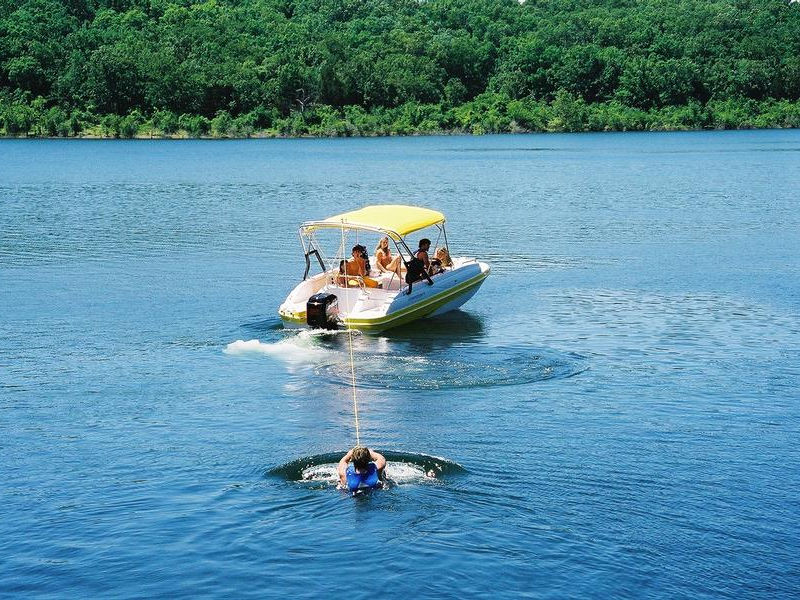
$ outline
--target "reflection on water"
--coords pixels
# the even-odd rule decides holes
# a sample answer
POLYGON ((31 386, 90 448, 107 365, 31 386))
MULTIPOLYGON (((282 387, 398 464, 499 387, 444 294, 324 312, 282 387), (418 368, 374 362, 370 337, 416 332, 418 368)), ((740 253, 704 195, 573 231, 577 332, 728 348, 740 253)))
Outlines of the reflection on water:
POLYGON ((483 317, 473 314, 466 309, 452 311, 435 317, 414 321, 403 326, 383 332, 381 335, 392 341, 400 342, 442 344, 455 343, 459 341, 472 340, 477 341, 484 336, 485 325, 483 317))

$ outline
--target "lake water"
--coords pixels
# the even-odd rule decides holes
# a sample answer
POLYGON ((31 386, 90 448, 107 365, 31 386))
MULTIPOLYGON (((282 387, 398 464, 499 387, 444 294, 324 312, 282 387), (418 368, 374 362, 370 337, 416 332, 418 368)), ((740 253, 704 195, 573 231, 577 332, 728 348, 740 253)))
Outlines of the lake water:
POLYGON ((789 597, 800 592, 800 130, 319 140, 187 141, 0 141, 0 594, 53 597, 403 597, 688 597, 789 597), (301 221, 384 201, 429 206, 446 212, 451 250, 490 262, 493 274, 462 311, 377 336, 354 336, 362 439, 392 459, 396 483, 390 489, 354 499, 328 482, 331 461, 355 442, 345 336, 284 331, 275 311, 303 271, 297 228, 301 221))

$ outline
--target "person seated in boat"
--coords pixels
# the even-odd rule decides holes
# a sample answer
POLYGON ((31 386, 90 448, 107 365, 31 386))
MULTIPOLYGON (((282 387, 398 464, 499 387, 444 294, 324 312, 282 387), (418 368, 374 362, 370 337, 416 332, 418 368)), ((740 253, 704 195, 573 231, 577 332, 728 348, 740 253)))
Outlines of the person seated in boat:
POLYGON ((438 247, 434 255, 435 259, 440 261, 441 265, 443 269, 452 268, 453 264, 452 260, 446 247, 438 247))
POLYGON ((376 262, 376 266, 379 271, 383 273, 394 273, 400 276, 405 269, 402 260, 401 256, 392 257, 388 237, 384 237, 379 240, 375 250, 376 262))
POLYGON ((339 275, 338 279, 339 285, 346 286, 358 286, 357 279, 350 279, 350 276, 355 276, 363 280, 365 286, 371 288, 376 288, 380 287, 380 283, 368 276, 370 268, 366 248, 358 244, 352 248, 352 258, 345 261, 340 261, 339 275), (356 281, 355 285, 350 282, 356 281))
POLYGON ((441 247, 436 250, 433 259, 430 260, 430 266, 428 272, 432 276, 445 272, 446 268, 452 267, 452 261, 446 248, 441 247))
POLYGON ((386 466, 386 460, 383 455, 367 447, 355 446, 339 461, 337 469, 341 488, 345 487, 354 492, 361 488, 369 488, 373 489, 382 487, 385 477, 384 471, 386 466))
POLYGON ((411 294, 413 283, 424 278, 427 279, 428 285, 433 285, 433 281, 430 276, 429 271, 431 265, 428 253, 431 243, 429 239, 425 238, 420 240, 418 248, 411 259, 407 264, 407 270, 405 280, 408 285, 408 289, 407 294, 411 294))
POLYGON ((414 253, 414 257, 422 261, 424 265, 426 272, 430 267, 430 261, 428 253, 431 244, 430 240, 426 238, 422 238, 419 243, 418 250, 414 253))

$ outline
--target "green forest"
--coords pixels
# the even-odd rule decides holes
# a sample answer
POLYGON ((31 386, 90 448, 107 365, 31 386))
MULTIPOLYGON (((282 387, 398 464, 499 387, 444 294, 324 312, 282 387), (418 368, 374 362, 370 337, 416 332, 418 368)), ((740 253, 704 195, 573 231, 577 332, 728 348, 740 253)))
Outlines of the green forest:
POLYGON ((781 0, 459 0, 45 0, 0 0, 0 134, 10 136, 198 137, 403 135, 429 133, 479 133, 536 131, 598 131, 800 127, 800 4, 781 0))

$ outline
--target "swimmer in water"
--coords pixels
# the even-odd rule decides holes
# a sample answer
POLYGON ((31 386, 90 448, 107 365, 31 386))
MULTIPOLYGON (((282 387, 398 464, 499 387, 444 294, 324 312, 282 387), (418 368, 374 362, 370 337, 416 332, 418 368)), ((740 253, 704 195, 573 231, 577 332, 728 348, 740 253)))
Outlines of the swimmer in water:
POLYGON ((384 456, 366 447, 356 446, 347 453, 339 462, 337 468, 341 487, 345 487, 354 492, 361 488, 377 488, 383 485, 386 460, 384 456), (352 465, 348 464, 352 461, 352 465))

